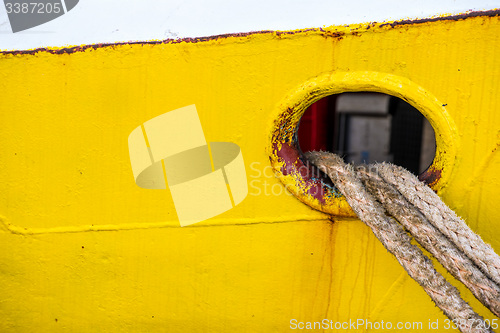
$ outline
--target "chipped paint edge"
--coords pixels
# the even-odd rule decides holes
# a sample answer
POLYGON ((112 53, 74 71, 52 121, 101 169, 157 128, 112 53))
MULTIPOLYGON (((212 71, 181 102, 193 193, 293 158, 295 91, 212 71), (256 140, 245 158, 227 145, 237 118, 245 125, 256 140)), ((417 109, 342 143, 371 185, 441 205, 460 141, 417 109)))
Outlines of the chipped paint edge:
POLYGON ((88 44, 63 47, 46 47, 24 50, 0 50, 0 55, 34 55, 38 53, 61 54, 68 54, 104 48, 113 48, 122 46, 141 45, 175 44, 182 43, 196 43, 211 42, 236 38, 250 38, 259 35, 272 35, 279 37, 289 35, 304 34, 313 32, 318 34, 341 38, 346 35, 357 35, 362 32, 374 31, 378 29, 383 30, 408 25, 414 25, 440 21, 456 21, 476 17, 494 17, 500 15, 500 8, 491 10, 479 11, 471 11, 460 14, 444 14, 422 19, 397 20, 388 22, 375 22, 361 23, 339 26, 334 25, 324 28, 312 28, 292 30, 266 30, 246 32, 222 34, 202 37, 191 37, 176 39, 154 40, 88 44))

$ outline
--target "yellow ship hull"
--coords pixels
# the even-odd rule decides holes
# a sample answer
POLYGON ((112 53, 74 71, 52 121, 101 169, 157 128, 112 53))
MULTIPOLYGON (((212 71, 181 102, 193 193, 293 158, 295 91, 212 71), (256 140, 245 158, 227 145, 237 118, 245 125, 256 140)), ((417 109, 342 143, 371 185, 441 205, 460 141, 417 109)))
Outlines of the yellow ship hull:
MULTIPOLYGON (((343 325, 360 319, 365 322, 421 323, 425 332, 431 323, 439 322, 434 332, 445 332, 445 317, 419 287, 340 198, 325 202, 311 197, 294 198, 274 174, 271 165, 279 162, 272 147, 280 138, 273 134, 283 130, 276 127, 288 107, 299 112, 321 96, 348 91, 378 91, 403 97, 424 113, 438 134, 433 184, 444 201, 500 253, 500 153, 500 19, 498 11, 393 24, 366 24, 285 32, 263 32, 174 41, 115 44, 1 53, 0 58, 1 157, 0 190, 0 332, 286 332, 314 322, 340 323, 339 332, 375 331, 374 327, 343 325), (247 173, 248 195, 240 204, 220 215, 181 229, 169 190, 149 190, 137 187, 131 170, 127 139, 131 132, 146 121, 171 110, 195 103, 207 141, 233 142, 241 148, 247 173)), ((459 283, 447 275, 476 310, 490 321, 495 318, 459 283)), ((300 195, 295 179, 282 175, 281 179, 300 195)))

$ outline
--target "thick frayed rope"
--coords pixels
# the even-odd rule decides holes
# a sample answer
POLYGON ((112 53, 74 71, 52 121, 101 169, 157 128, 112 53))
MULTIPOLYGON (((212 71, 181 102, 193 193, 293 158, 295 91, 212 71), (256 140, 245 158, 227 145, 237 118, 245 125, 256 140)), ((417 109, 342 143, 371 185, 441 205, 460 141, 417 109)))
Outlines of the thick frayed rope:
POLYGON ((500 285, 500 258, 491 247, 482 240, 480 236, 472 231, 461 218, 444 203, 440 199, 431 189, 421 182, 413 174, 401 167, 385 163, 381 163, 378 167, 380 175, 384 180, 394 186, 415 206, 425 215, 430 222, 446 236, 464 253, 491 279, 500 285))
MULTIPOLYGON (((331 153, 315 152, 306 153, 307 158, 330 177, 360 219, 371 228, 375 235, 382 243, 396 258, 414 280, 419 283, 435 303, 450 319, 462 324, 459 328, 463 332, 493 332, 486 328, 483 318, 473 311, 470 305, 462 299, 458 290, 453 286, 439 273, 435 269, 430 259, 415 245, 411 244, 411 238, 405 231, 402 225, 387 215, 381 203, 373 197, 378 197, 375 183, 365 188, 360 178, 369 183, 372 178, 379 180, 375 175, 365 168, 357 174, 351 165, 345 164, 341 158, 331 153), (367 188, 371 188, 375 191, 373 196, 367 188)), ((466 281, 480 282, 478 286, 472 289, 474 293, 479 295, 480 299, 485 305, 489 305, 494 309, 498 310, 498 301, 492 296, 485 295, 485 290, 491 289, 493 293, 498 292, 498 285, 474 272, 466 281)), ((391 208, 393 217, 397 218, 408 214, 400 208, 391 208)), ((422 242, 437 251, 442 250, 434 240, 422 242)), ((450 271, 458 276, 465 276, 463 265, 450 271)), ((471 263, 457 253, 451 252, 465 265, 471 263)), ((414 223, 412 218, 405 218, 404 223, 409 222, 414 223)), ((421 239, 429 236, 418 231, 421 239)), ((442 261, 455 267, 451 260, 442 261)), ((400 204, 405 206, 405 202, 397 198, 393 200, 400 200, 400 204)), ((388 205, 390 199, 382 199, 388 205)), ((410 214, 417 216, 414 210, 410 214)), ((448 250, 443 251, 448 255, 448 250)))
POLYGON ((380 165, 374 165, 372 166, 360 166, 356 168, 358 175, 369 192, 383 205, 387 212, 399 221, 425 249, 429 251, 453 276, 459 280, 487 307, 496 315, 500 317, 500 288, 495 282, 491 280, 462 252, 444 235, 430 223, 420 210, 408 202, 404 196, 391 185, 387 183, 381 178, 377 172, 380 165))

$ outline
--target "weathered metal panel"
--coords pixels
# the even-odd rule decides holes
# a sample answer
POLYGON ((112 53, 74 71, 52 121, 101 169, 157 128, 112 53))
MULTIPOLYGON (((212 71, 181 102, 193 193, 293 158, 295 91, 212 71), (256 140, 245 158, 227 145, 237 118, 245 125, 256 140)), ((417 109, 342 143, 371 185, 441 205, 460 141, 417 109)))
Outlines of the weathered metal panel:
MULTIPOLYGON (((437 132, 438 156, 427 179, 466 222, 499 252, 500 124, 500 20, 496 11, 463 16, 387 24, 368 24, 284 32, 262 32, 173 41, 88 46, 1 53, 0 58, 0 170, 0 285, 0 331, 5 332, 265 332, 290 330, 290 320, 343 322, 358 319, 389 322, 422 322, 424 332, 429 322, 438 320, 443 333, 445 318, 426 295, 387 252, 339 196, 302 196, 302 201, 338 216, 332 219, 291 196, 273 173, 270 161, 281 171, 284 142, 291 144, 286 154, 294 164, 299 156, 293 148, 294 125, 307 105, 328 94, 346 91, 378 91, 402 97, 422 111, 437 132), (147 190, 135 185, 127 144, 128 135, 144 122, 166 112, 195 103, 208 141, 234 142, 242 148, 250 194, 237 207, 208 220, 181 229, 169 190, 147 190)), ((455 281, 465 298, 487 318, 495 318, 463 287, 455 281)), ((281 176, 293 192, 301 193, 300 179, 289 174, 281 176)))

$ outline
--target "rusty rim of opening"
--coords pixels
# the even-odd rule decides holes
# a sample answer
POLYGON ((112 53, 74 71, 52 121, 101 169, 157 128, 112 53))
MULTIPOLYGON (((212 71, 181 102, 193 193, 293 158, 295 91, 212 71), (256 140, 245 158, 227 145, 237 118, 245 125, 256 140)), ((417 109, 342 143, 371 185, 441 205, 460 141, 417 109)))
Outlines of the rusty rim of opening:
POLYGON ((348 217, 355 216, 343 196, 326 176, 311 164, 304 156, 299 146, 297 133, 300 119, 309 106, 313 103, 327 96, 347 92, 378 92, 397 97, 409 103, 422 113, 430 122, 434 130, 436 138, 436 152, 433 162, 426 171, 419 175, 419 179, 427 184, 436 191, 444 188, 452 171, 459 143, 459 139, 453 120, 445 109, 445 105, 423 88, 405 78, 378 72, 349 72, 345 73, 326 73, 304 83, 292 92, 278 105, 272 126, 270 138, 269 153, 270 160, 277 176, 285 186, 292 193, 300 200, 313 208, 332 215, 348 217))

